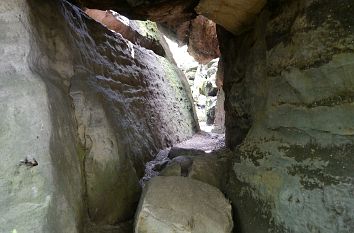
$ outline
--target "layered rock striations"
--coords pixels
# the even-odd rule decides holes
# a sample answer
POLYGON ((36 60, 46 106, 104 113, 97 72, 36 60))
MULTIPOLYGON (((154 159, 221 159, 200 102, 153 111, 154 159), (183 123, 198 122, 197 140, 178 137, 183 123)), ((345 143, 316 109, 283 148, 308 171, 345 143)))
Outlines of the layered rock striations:
MULTIPOLYGON (((143 173, 145 164, 159 149, 170 146, 191 136, 198 128, 187 81, 182 78, 173 64, 150 50, 131 43, 118 33, 109 30, 85 15, 80 9, 61 1, 29 0, 25 2, 16 0, 0 2, 0 109, 0 232, 93 232, 132 231, 132 219, 140 194, 139 179, 143 173)), ((208 1, 200 1, 197 11, 209 17, 228 30, 218 29, 224 80, 218 83, 225 93, 226 144, 234 150, 231 172, 216 179, 219 168, 213 159, 176 158, 164 173, 191 177, 159 177, 154 179, 167 185, 156 184, 157 195, 162 195, 165 187, 174 190, 173 183, 180 184, 183 194, 202 196, 197 208, 211 207, 204 204, 222 200, 225 217, 219 223, 208 226, 210 217, 200 216, 202 220, 194 225, 192 216, 183 213, 195 205, 193 197, 190 205, 177 194, 175 201, 188 205, 177 210, 180 221, 174 222, 173 213, 168 220, 168 229, 172 229, 177 225, 189 230, 195 226, 203 232, 217 226, 219 232, 230 232, 232 225, 229 204, 218 190, 193 178, 219 186, 231 200, 236 230, 242 233, 284 232, 337 232, 350 233, 354 231, 353 164, 353 107, 354 39, 352 15, 354 8, 352 0, 293 1, 269 1, 263 9, 265 1, 235 1, 231 4, 207 5, 208 1), (217 198, 204 197, 195 182, 217 191, 217 198)), ((150 5, 145 1, 131 1, 118 6, 122 11, 162 21, 173 27, 194 18, 194 8, 198 2, 174 1, 161 1, 152 8, 141 8, 150 5), (166 16, 165 12, 178 12, 176 16, 166 16)), ((165 224, 167 215, 159 216, 159 225, 149 223, 156 221, 150 213, 160 211, 159 199, 143 196, 136 225, 145 229, 144 222, 149 224, 149 229, 165 224), (153 203, 145 208, 144 200, 153 203)), ((113 1, 87 1, 87 7, 100 3, 100 8, 107 9, 113 1)), ((209 208, 207 216, 212 216, 219 210, 209 208)), ((167 199, 163 208, 175 204, 167 199)))
POLYGON ((235 216, 239 232, 352 232, 354 228, 353 172, 350 168, 354 165, 353 150, 353 122, 352 118, 353 106, 352 102, 354 57, 354 37, 353 30, 354 22, 348 14, 354 10, 352 1, 342 1, 334 3, 333 1, 292 1, 280 2, 270 1, 253 25, 253 29, 235 36, 225 31, 219 30, 222 58, 225 70, 223 87, 225 91, 226 127, 227 144, 235 149, 235 159, 229 185, 228 195, 236 209, 235 216))

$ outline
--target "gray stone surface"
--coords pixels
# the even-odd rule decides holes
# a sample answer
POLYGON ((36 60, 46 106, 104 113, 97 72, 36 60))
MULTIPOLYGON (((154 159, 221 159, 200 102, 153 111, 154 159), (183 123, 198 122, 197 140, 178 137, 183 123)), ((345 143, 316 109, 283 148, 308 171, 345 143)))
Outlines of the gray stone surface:
POLYGON ((225 94, 222 88, 222 86, 218 91, 217 95, 217 99, 215 108, 215 112, 214 129, 211 131, 214 133, 225 133, 225 113, 224 106, 225 98, 225 94))
POLYGON ((285 232, 301 233, 306 232, 330 233, 335 232, 348 233, 354 231, 354 201, 353 190, 354 172, 349 168, 354 166, 353 149, 353 69, 354 65, 353 22, 347 11, 352 11, 354 6, 352 1, 335 2, 331 1, 308 1, 302 5, 297 1, 289 1, 278 4, 269 4, 268 8, 260 15, 252 30, 235 37, 225 32, 220 34, 225 72, 224 87, 226 98, 226 136, 228 145, 235 148, 233 167, 227 193, 237 211, 235 217, 239 231, 244 233, 285 232))
POLYGON ((86 151, 85 162, 85 169, 89 214, 91 219, 98 223, 112 224, 118 221, 124 221, 133 216, 139 193, 138 179, 143 175, 145 162, 149 160, 157 150, 190 137, 197 128, 191 99, 186 91, 187 83, 183 76, 178 75, 177 68, 164 58, 156 55, 151 51, 132 44, 117 34, 109 31, 101 25, 81 13, 78 9, 73 10, 67 9, 65 13, 65 17, 70 26, 70 31, 76 45, 80 50, 83 65, 88 68, 83 69, 78 65, 74 78, 71 83, 71 94, 73 98, 81 142, 86 151), (83 34, 82 28, 75 25, 80 21, 86 30, 83 34))
POLYGON ((198 233, 231 233, 233 226, 231 211, 231 206, 220 191, 214 187, 204 183, 191 179, 183 177, 177 177, 172 176, 168 177, 155 177, 151 179, 145 187, 139 205, 135 221, 135 233, 153 233, 157 232, 172 233, 172 232, 181 233, 193 232, 198 233))
POLYGON ((138 178, 143 171, 143 165, 157 150, 190 137, 198 127, 194 117, 192 101, 185 88, 189 85, 178 73, 175 66, 162 57, 158 56, 151 51, 135 46, 91 19, 86 18, 81 11, 62 1, 28 0, 30 1, 1 1, 0 6, 0 104, 1 108, 0 137, 0 232, 83 232, 83 223, 93 221, 99 224, 95 227, 115 231, 120 227, 108 225, 132 218, 138 201, 140 191, 138 178), (37 166, 18 165, 27 157, 39 161, 37 166))
POLYGON ((220 149, 216 151, 209 153, 205 153, 201 154, 198 150, 188 149, 184 149, 182 150, 176 150, 175 153, 176 157, 174 157, 162 171, 160 175, 163 176, 182 176, 187 177, 201 181, 216 187, 220 189, 224 191, 228 176, 230 165, 230 160, 232 155, 230 151, 226 149, 220 149))
POLYGON ((83 212, 83 204, 81 199, 83 192, 82 175, 77 147, 78 143, 75 133, 75 122, 71 107, 71 102, 67 93, 66 80, 72 73, 70 52, 63 42, 63 36, 57 32, 63 30, 58 22, 59 18, 58 5, 53 2, 17 1, 1 1, 0 7, 0 118, 0 232, 80 232, 80 222, 83 212), (50 12, 51 23, 58 27, 49 30, 46 24, 49 21, 43 21, 45 8, 54 9, 50 12), (38 160, 38 165, 33 167, 18 164, 25 158, 38 160), (52 46, 50 51, 47 46, 49 42, 52 46), (36 4, 43 4, 41 8, 36 4), (54 40, 59 42, 53 45, 54 40))
POLYGON ((218 24, 222 26, 230 32, 234 33, 236 35, 243 31, 247 29, 254 19, 259 13, 267 2, 266 0, 250 0, 246 1, 240 0, 226 0, 222 2, 218 2, 210 0, 201 0, 195 9, 197 13, 203 15, 208 18, 212 20, 218 24))
POLYGON ((182 147, 172 147, 169 152, 168 154, 168 158, 170 159, 174 159, 175 157, 182 156, 192 156, 201 155, 201 156, 205 155, 205 151, 201 149, 184 148, 182 147))
MULTIPOLYGON (((217 95, 218 90, 216 84, 216 76, 218 68, 218 64, 219 58, 213 60, 206 64, 199 64, 196 68, 193 63, 190 68, 185 71, 186 75, 189 79, 190 84, 192 93, 196 107, 199 122, 205 122, 209 125, 214 124, 215 116, 215 110, 217 95)), ((219 109, 222 111, 224 109, 219 109)))

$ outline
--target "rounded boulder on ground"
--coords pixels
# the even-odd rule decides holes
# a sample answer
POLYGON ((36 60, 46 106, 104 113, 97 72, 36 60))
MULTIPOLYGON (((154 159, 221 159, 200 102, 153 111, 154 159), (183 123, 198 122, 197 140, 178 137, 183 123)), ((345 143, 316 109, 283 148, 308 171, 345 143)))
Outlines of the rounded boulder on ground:
POLYGON ((176 176, 171 176, 167 177, 155 177, 151 179, 145 188, 140 201, 135 221, 135 233, 154 233, 158 232, 169 233, 228 233, 232 232, 233 226, 230 203, 218 189, 212 186, 202 182, 188 178, 176 176))

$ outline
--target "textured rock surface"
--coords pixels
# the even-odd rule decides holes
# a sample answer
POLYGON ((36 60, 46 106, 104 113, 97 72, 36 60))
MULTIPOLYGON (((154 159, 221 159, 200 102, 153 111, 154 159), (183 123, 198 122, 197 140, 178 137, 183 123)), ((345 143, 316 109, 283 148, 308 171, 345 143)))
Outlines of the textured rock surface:
POLYGON ((225 98, 225 94, 222 88, 218 90, 217 96, 217 100, 215 108, 215 113, 214 128, 212 131, 212 132, 217 133, 225 133, 225 113, 224 106, 225 98))
POLYGON ((76 1, 82 5, 80 6, 96 9, 101 9, 106 10, 110 9, 120 13, 132 19, 141 19, 145 20, 148 19, 160 23, 164 25, 172 31, 176 32, 178 27, 182 24, 196 17, 196 15, 193 9, 197 5, 198 1, 196 0, 191 1, 189 0, 180 0, 176 1, 168 0, 157 1, 135 0, 122 0, 124 1, 108 0, 103 1, 99 0, 78 0, 76 1))
POLYGON ((175 156, 161 172, 161 176, 182 176, 187 177, 198 180, 216 187, 220 189, 220 190, 224 190, 228 176, 231 154, 231 152, 225 149, 216 151, 209 153, 202 153, 198 150, 192 149, 187 149, 177 148, 173 150, 175 156))
POLYGON ((159 32, 155 23, 148 21, 137 21, 131 20, 117 13, 110 11, 105 11, 85 8, 85 13, 89 15, 90 17, 103 24, 109 29, 121 34, 123 37, 133 43, 145 48, 153 51, 160 56, 164 56, 165 54, 164 48, 162 46, 159 42, 159 32))
POLYGON ((77 147, 78 143, 75 131, 75 122, 71 107, 71 101, 67 92, 67 80, 73 73, 70 51, 64 42, 63 28, 58 5, 44 1, 0 1, 0 8, 0 115, 0 232, 79 232, 81 219, 83 212, 82 196, 83 192, 82 175, 77 147), (38 166, 33 167, 19 166, 19 162, 27 156, 30 159, 35 158, 38 162, 38 166), (57 26, 50 29, 48 22, 57 26), (50 12, 45 11, 52 8, 50 12))
POLYGON ((191 100, 185 90, 189 87, 184 77, 179 77, 175 67, 162 57, 156 56, 153 52, 131 44, 118 35, 107 30, 99 24, 75 10, 66 12, 66 18, 71 24, 72 33, 84 59, 85 70, 78 70, 75 78, 72 82, 71 93, 74 99, 75 109, 78 121, 81 142, 86 149, 85 166, 89 215, 95 222, 112 223, 119 221, 123 221, 132 216, 138 192, 138 178, 143 175, 145 162, 159 149, 170 145, 191 136, 197 127, 191 100), (83 34, 81 28, 76 26, 78 22, 85 26, 87 31, 83 34))
MULTIPOLYGON (((180 77, 174 65, 151 51, 132 44, 83 14, 80 10, 60 1, 5 1, 0 3, 1 43, 0 99, 2 120, 0 124, 0 169, 0 232, 82 232, 82 223, 88 219, 97 223, 110 224, 123 221, 133 216, 140 192, 138 177, 143 174, 144 164, 157 150, 192 136, 197 127, 191 98, 185 90, 189 88, 187 81, 180 77), (30 159, 35 158, 38 162, 37 166, 31 167, 19 164, 26 156, 30 159)), ((103 230, 120 229, 120 227, 104 225, 103 230)))
POLYGON ((229 31, 235 34, 237 34, 249 26, 262 9, 266 3, 266 0, 247 0, 249 1, 241 0, 225 0, 221 1, 205 0, 201 0, 196 8, 196 12, 212 20, 216 23, 222 26, 229 31))
POLYGON ((225 99, 225 94, 223 88, 223 79, 224 74, 223 63, 222 59, 221 59, 218 64, 218 68, 216 76, 216 81, 215 81, 217 88, 218 92, 217 93, 217 98, 215 114, 214 127, 213 131, 211 132, 220 133, 225 133, 225 109, 224 105, 225 99))
MULTIPOLYGON (((197 129, 191 98, 186 92, 189 84, 180 77, 174 65, 151 51, 132 44, 84 15, 79 10, 59 1, 30 0, 26 1, 13 0, 0 3, 0 205, 0 232, 131 232, 131 222, 126 222, 133 214, 140 190, 138 180, 143 173, 144 165, 158 150, 187 138, 197 129), (27 166, 19 163, 26 157, 38 160, 38 166, 27 166)), ((242 233, 291 232, 352 233, 354 229, 353 119, 354 71, 353 0, 334 1, 330 0, 312 1, 299 0, 281 1, 268 1, 267 7, 258 15, 265 1, 240 1, 231 1, 231 7, 226 4, 201 2, 197 10, 210 17, 234 34, 219 29, 223 57, 227 144, 236 151, 226 192, 233 204, 238 231, 242 233)), ((149 208, 144 209, 147 200, 162 208, 152 209, 166 218, 165 209, 170 204, 182 214, 172 216, 171 222, 178 220, 187 229, 203 225, 201 232, 229 232, 232 226, 229 206, 219 191, 216 198, 205 197, 208 203, 200 203, 207 193, 195 188, 197 183, 204 187, 212 187, 189 178, 179 177, 158 177, 159 183, 167 182, 166 186, 159 186, 151 199, 142 199, 137 228, 150 223, 149 208), (204 208, 211 208, 209 219, 198 222, 190 215, 192 206, 200 204, 204 208), (227 212, 219 225, 212 222, 221 215, 208 204, 222 199, 227 212), (187 189, 181 193, 174 191, 179 183, 187 189), (214 230, 216 226, 227 227, 223 230, 214 230), (192 204, 182 205, 188 198, 192 204)), ((136 16, 156 19, 173 29, 194 17, 195 1, 129 1, 129 3, 120 2, 119 9, 136 16), (131 12, 133 5, 138 11, 131 12)), ((214 180, 215 161, 178 158, 176 169, 181 175, 181 166, 187 166, 183 174, 218 186, 219 179, 214 180)), ((103 9, 112 1, 93 1, 103 9)), ((165 227, 161 222, 150 227, 165 227)), ((206 105, 206 97, 200 101, 206 105)), ((150 195, 149 190, 143 195, 150 195)))
POLYGON ((216 24, 212 21, 200 15, 195 18, 195 19, 191 21, 191 24, 189 28, 189 34, 188 51, 199 63, 206 64, 212 60, 220 56, 219 46, 216 33, 216 24))
MULTIPOLYGON (((225 139, 223 134, 208 133, 204 132, 199 132, 191 138, 187 140, 177 144, 171 148, 167 148, 163 150, 160 150, 153 160, 150 161, 146 164, 144 177, 140 181, 143 187, 146 182, 152 178, 161 174, 161 171, 167 171, 164 174, 168 173, 174 176, 181 176, 181 166, 177 163, 176 163, 168 169, 164 169, 168 166, 166 165, 171 165, 171 160, 177 157, 181 156, 189 158, 199 156, 201 157, 206 155, 206 153, 213 152, 214 155, 208 154, 208 157, 212 157, 210 165, 211 165, 210 170, 213 171, 209 171, 207 166, 205 166, 205 170, 200 174, 214 174, 213 168, 217 167, 222 169, 218 173, 216 177, 221 178, 223 184, 225 184, 227 180, 228 172, 231 163, 230 162, 231 154, 222 152, 225 147, 224 139, 225 139), (220 153, 216 152, 220 150, 220 153)), ((184 170, 188 173, 190 170, 187 165, 187 170, 184 170)))
MULTIPOLYGON (((158 23, 162 31, 172 39, 177 41, 180 45, 189 44, 189 53, 199 62, 205 64, 211 60, 220 56, 216 32, 216 26, 214 22, 201 15, 197 16, 194 9, 198 1, 188 1, 184 0, 174 1, 170 1, 166 0, 162 1, 113 1, 79 0, 81 6, 107 10, 114 10, 132 19, 148 19, 158 23)), ((126 38, 131 41, 132 35, 137 34, 127 30, 124 24, 116 21, 122 21, 118 18, 112 16, 109 11, 104 11, 88 9, 85 11, 92 17, 105 25, 109 28, 122 34, 126 38)), ((153 41, 138 38, 142 47, 152 48, 158 54, 163 54, 161 47, 153 41)))
POLYGON ((231 206, 219 190, 207 184, 189 178, 169 176, 171 177, 154 177, 146 186, 140 201, 135 223, 135 233, 141 233, 143 232, 148 233, 162 232, 167 233, 177 232, 216 233, 231 232, 233 226, 231 214, 231 206))
POLYGON ((201 122, 207 122, 208 126, 214 124, 215 114, 215 109, 217 97, 217 93, 216 78, 218 63, 219 59, 215 59, 204 65, 200 64, 196 66, 194 65, 189 68, 188 69, 184 68, 184 72, 186 73, 186 77, 188 77, 192 92, 193 97, 196 107, 198 119, 201 122))
POLYGON ((235 214, 240 232, 262 233, 267 232, 322 232, 326 233, 337 232, 349 233, 354 231, 354 203, 353 188, 354 174, 351 168, 354 164, 353 151, 353 94, 354 44, 353 31, 354 23, 350 14, 354 11, 353 1, 286 1, 278 3, 271 2, 255 23, 254 29, 236 37, 224 31, 217 36, 222 39, 221 50, 225 67, 224 88, 226 95, 226 132, 227 144, 234 147, 244 140, 236 152, 229 187, 228 195, 237 211, 235 214))

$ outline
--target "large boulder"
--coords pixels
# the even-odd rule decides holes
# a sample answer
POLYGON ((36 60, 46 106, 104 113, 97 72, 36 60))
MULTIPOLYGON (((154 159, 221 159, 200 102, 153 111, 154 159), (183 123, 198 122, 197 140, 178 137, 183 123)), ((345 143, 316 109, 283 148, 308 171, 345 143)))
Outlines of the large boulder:
POLYGON ((178 156, 174 157, 161 172, 160 176, 182 176, 187 177, 201 181, 216 187, 222 190, 224 190, 230 166, 230 162, 231 154, 229 150, 225 149, 220 150, 209 153, 201 153, 197 150, 191 149, 185 149, 181 150, 177 150, 178 156))
POLYGON ((353 171, 354 161, 353 153, 354 123, 353 117, 354 63, 354 22, 352 16, 354 5, 353 1, 324 1, 306 1, 305 5, 296 1, 270 1, 266 11, 261 13, 252 30, 236 37, 224 31, 217 36, 222 41, 221 46, 225 71, 224 81, 226 118, 226 136, 228 145, 236 149, 227 194, 237 212, 236 218, 243 232, 261 233, 266 232, 292 233, 314 232, 329 233, 336 232, 347 233, 354 232, 354 175, 353 171))
POLYGON ((177 68, 166 59, 157 55, 151 51, 131 43, 118 34, 110 31, 84 14, 78 8, 68 9, 65 13, 70 26, 70 32, 76 46, 80 48, 83 64, 79 63, 71 84, 70 93, 74 100, 75 114, 77 120, 80 140, 85 150, 84 162, 87 193, 87 202, 90 219, 96 223, 105 224, 111 224, 127 220, 133 216, 138 200, 140 190, 138 180, 143 174, 145 164, 159 148, 166 147, 192 136, 197 128, 191 99, 187 92, 188 84, 184 77, 179 74, 177 68), (86 32, 82 34, 82 28, 74 26, 78 19, 85 25, 86 32), (82 70, 81 66, 88 67, 82 70))
POLYGON ((205 183, 184 177, 179 177, 172 176, 168 177, 153 177, 146 186, 140 201, 135 220, 135 233, 154 233, 158 232, 171 233, 228 233, 232 231, 233 225, 231 213, 231 206, 228 201, 218 189, 205 183))
POLYGON ((159 149, 188 138, 195 132, 197 125, 194 115, 192 100, 187 92, 188 84, 184 77, 180 76, 176 67, 167 60, 151 51, 131 43, 88 17, 79 9, 71 5, 66 1, 48 1, 40 0, 18 1, 0 1, 0 28, 2 32, 0 39, 0 104, 1 108, 0 139, 0 232, 81 232, 84 222, 96 222, 99 229, 101 223, 105 226, 118 223, 132 218, 139 199, 140 189, 138 180, 143 172, 145 162, 159 149))
POLYGON ((196 8, 196 12, 203 15, 208 18, 212 20, 216 23, 222 26, 229 31, 235 34, 239 33, 251 24, 254 19, 259 13, 266 3, 266 0, 250 0, 246 1, 242 0, 228 0, 220 2, 211 0, 201 0, 196 8))
POLYGON ((208 19, 201 15, 200 15, 190 22, 189 34, 188 51, 199 63, 206 64, 212 60, 219 57, 220 55, 219 47, 216 32, 216 24, 212 21, 208 19))
POLYGON ((60 14, 58 5, 56 1, 14 1, 0 1, 0 110, 0 232, 49 232, 53 233, 68 232, 76 233, 80 231, 80 224, 85 212, 83 200, 84 188, 83 175, 79 150, 79 142, 76 136, 76 124, 72 110, 70 97, 67 93, 67 80, 73 74, 71 50, 66 41, 63 25, 63 19, 60 14), (51 50, 46 46, 50 44, 51 50))

